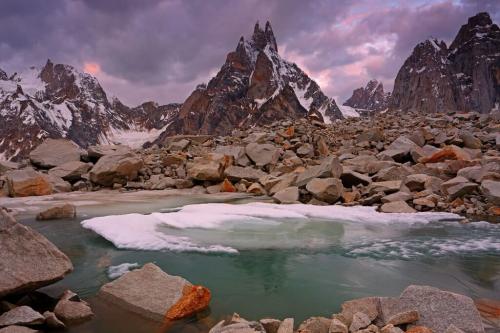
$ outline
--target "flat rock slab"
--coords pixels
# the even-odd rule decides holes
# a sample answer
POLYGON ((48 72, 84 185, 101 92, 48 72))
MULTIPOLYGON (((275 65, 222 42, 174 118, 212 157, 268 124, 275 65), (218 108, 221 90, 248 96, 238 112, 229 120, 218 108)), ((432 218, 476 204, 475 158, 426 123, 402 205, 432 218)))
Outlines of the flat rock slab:
POLYGON ((415 324, 420 326, 424 326, 430 329, 434 332, 445 332, 448 327, 452 324, 467 333, 483 333, 484 331, 480 315, 474 304, 473 300, 466 296, 450 292, 427 286, 418 286, 412 285, 405 289, 399 298, 380 298, 381 318, 387 321, 396 314, 407 311, 416 310, 419 315, 419 319, 415 324))
POLYGON ((43 236, 30 228, 16 222, 15 219, 6 212, 0 209, 0 247, 1 251, 0 260, 0 298, 10 294, 32 291, 44 286, 55 282, 61 279, 73 269, 72 263, 65 254, 60 251, 56 246, 43 236))
POLYGON ((49 138, 32 151, 29 156, 31 161, 33 164, 43 168, 51 168, 73 161, 79 161, 83 152, 77 144, 69 140, 63 139, 51 139, 49 138))
POLYGON ((170 275, 164 272, 157 266, 149 262, 141 268, 127 273, 116 280, 106 284, 101 288, 98 295, 103 299, 117 305, 126 310, 134 312, 144 317, 158 321, 162 321, 165 319, 176 319, 193 314, 195 312, 207 307, 210 299, 210 293, 206 288, 193 285, 182 277, 170 275), (195 291, 192 293, 186 293, 186 291, 195 291))
POLYGON ((13 325, 11 326, 10 326, 3 328, 0 329, 0 333, 36 333, 41 331, 35 330, 27 327, 21 326, 13 325))
POLYGON ((36 325, 45 323, 45 318, 38 312, 34 310, 28 306, 19 306, 7 312, 3 313, 0 317, 0 327, 4 326, 15 325, 36 325))

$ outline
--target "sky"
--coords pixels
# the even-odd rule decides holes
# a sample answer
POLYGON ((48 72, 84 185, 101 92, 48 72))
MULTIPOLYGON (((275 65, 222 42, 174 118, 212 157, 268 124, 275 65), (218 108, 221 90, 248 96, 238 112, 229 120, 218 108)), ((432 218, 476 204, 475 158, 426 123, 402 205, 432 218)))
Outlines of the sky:
POLYGON ((141 0, 0 0, 0 68, 11 74, 31 66, 43 66, 49 57, 53 62, 69 64, 98 78, 109 97, 116 96, 124 103, 132 106, 151 100, 162 104, 184 101, 199 83, 207 82, 222 66, 228 53, 236 48, 240 36, 250 37, 256 22, 271 22, 281 56, 287 60, 297 63, 309 76, 317 82, 325 93, 341 104, 349 97, 354 89, 365 85, 372 78, 382 81, 387 92, 391 90, 397 72, 416 44, 430 37, 441 39, 449 44, 467 18, 481 11, 488 11, 496 24, 500 23, 500 1, 496 0, 385 0, 313 0, 141 0))

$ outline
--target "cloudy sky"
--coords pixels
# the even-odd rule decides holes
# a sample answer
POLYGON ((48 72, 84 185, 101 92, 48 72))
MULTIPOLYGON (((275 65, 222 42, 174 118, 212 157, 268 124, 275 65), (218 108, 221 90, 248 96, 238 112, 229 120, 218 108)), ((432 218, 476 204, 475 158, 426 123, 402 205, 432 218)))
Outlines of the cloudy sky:
POLYGON ((161 103, 182 102, 199 82, 207 82, 217 71, 224 62, 226 54, 235 48, 241 35, 250 36, 256 21, 271 21, 281 55, 286 59, 295 62, 319 83, 324 92, 342 102, 349 97, 353 89, 364 85, 371 77, 381 80, 387 90, 391 90, 394 78, 399 68, 416 44, 432 36, 450 42, 468 17, 480 11, 488 11, 497 24, 500 20, 500 1, 494 0, 391 0, 334 0, 322 1, 290 0, 92 0, 0 0, 0 67, 10 73, 32 65, 41 66, 49 57, 53 62, 70 64, 96 76, 110 95, 115 95, 128 105, 135 105, 147 100, 154 100, 161 103))

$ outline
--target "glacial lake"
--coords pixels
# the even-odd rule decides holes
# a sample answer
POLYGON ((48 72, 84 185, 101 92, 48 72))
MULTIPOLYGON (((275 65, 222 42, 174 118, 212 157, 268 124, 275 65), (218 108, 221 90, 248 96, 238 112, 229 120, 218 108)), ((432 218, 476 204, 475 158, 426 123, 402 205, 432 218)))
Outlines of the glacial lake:
POLYGON ((252 320, 268 317, 278 318, 293 317, 296 325, 310 316, 328 316, 339 311, 343 301, 364 296, 396 296, 410 284, 428 285, 464 294, 474 298, 500 298, 500 225, 477 223, 463 225, 453 221, 419 218, 385 221, 383 217, 364 211, 356 213, 345 212, 346 217, 325 218, 331 211, 317 214, 323 208, 282 206, 250 203, 256 199, 231 200, 230 204, 196 205, 225 199, 214 200, 202 195, 172 196, 135 202, 98 204, 78 207, 78 216, 75 220, 35 221, 32 215, 19 216, 20 221, 42 233, 71 258, 75 268, 65 279, 43 290, 55 296, 68 287, 90 302, 96 315, 94 320, 68 330, 72 332, 132 333, 151 332, 204 332, 220 320, 236 312, 246 319, 252 320), (110 281, 107 272, 108 267, 128 263, 144 264, 152 261, 169 274, 183 276, 192 283, 206 286, 213 292, 210 308, 196 317, 181 321, 167 328, 103 303, 95 296, 101 286, 110 281), (82 227, 82 221, 105 216, 128 214, 149 214, 156 211, 160 223, 154 225, 154 233, 144 236, 140 228, 154 215, 126 215, 105 220, 94 219, 94 226, 107 222, 138 226, 124 244, 110 241, 91 230, 82 227), (247 211, 245 216, 220 220, 221 215, 231 215, 247 211), (156 250, 146 249, 151 237, 156 237, 156 250), (353 221, 359 213, 359 222, 353 221))

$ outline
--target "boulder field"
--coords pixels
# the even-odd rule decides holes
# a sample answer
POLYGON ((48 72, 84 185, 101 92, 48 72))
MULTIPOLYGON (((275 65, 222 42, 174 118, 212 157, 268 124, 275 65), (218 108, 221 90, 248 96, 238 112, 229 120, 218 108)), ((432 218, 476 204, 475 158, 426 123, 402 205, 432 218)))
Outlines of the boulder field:
POLYGON ((321 205, 364 205, 377 206, 383 212, 407 213, 419 211, 443 211, 500 221, 500 121, 496 114, 456 113, 442 113, 427 115, 416 113, 398 113, 389 111, 373 113, 368 117, 339 120, 331 124, 325 124, 313 119, 281 120, 265 126, 233 130, 230 136, 176 136, 165 138, 164 143, 134 150, 124 146, 91 146, 85 152, 66 140, 47 140, 34 150, 29 159, 18 163, 0 162, 0 184, 4 194, 12 197, 38 195, 72 191, 96 191, 105 187, 125 191, 195 188, 200 193, 235 192, 269 196, 279 203, 301 203, 321 205))

